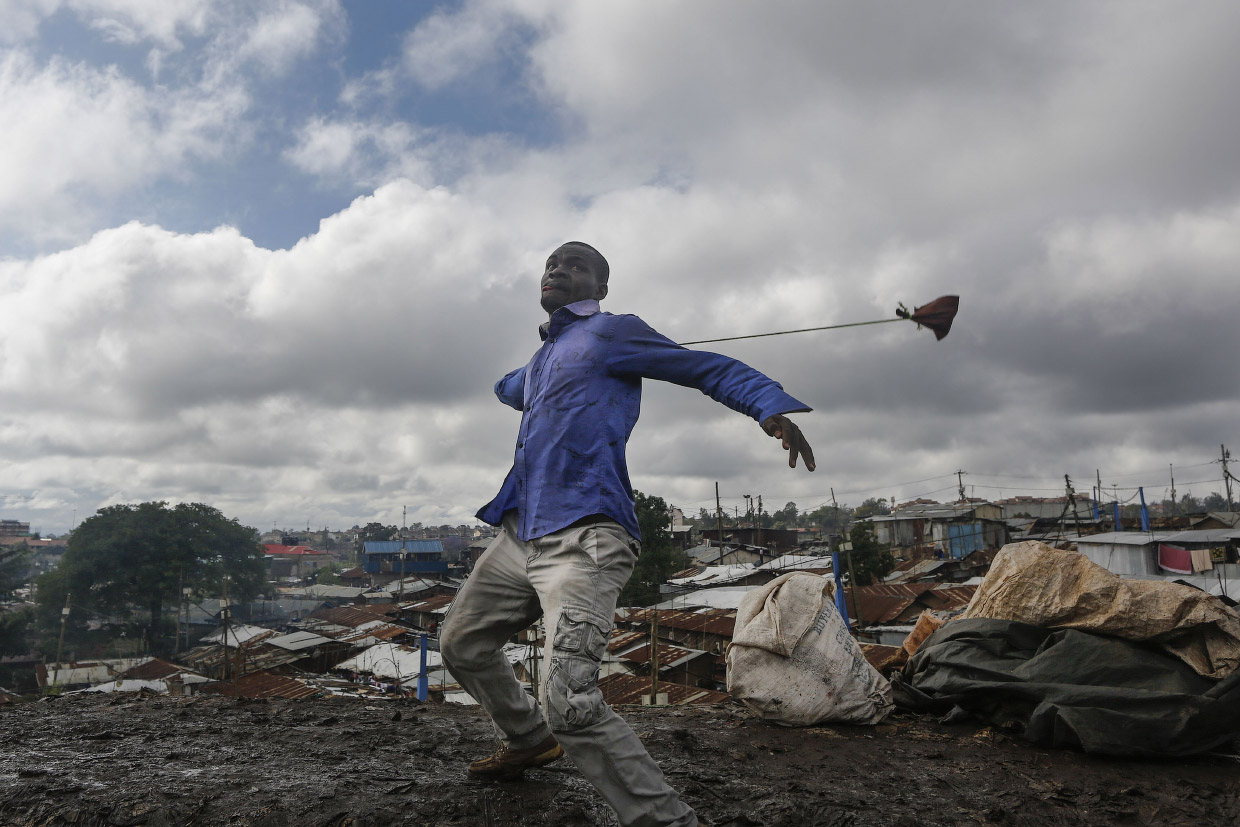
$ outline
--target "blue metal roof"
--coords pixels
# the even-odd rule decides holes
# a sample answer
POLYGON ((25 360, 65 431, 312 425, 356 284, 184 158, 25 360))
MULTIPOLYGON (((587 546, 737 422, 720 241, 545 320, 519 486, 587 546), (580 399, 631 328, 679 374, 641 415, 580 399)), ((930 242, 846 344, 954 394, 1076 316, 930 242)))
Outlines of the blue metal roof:
POLYGON ((406 552, 411 553, 442 553, 444 549, 441 540, 435 539, 433 540, 421 540, 365 541, 364 546, 365 553, 370 554, 375 553, 382 554, 406 552))

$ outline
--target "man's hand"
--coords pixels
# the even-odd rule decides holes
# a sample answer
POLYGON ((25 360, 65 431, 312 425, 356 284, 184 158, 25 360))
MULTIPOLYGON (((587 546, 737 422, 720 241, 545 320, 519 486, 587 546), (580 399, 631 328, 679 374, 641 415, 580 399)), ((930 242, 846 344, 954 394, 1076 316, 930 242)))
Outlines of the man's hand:
POLYGON ((785 416, 777 414, 769 417, 760 424, 763 429, 769 436, 782 440, 782 447, 789 452, 788 464, 790 468, 796 468, 798 455, 803 457, 805 466, 811 472, 815 470, 815 463, 812 450, 798 426, 785 416))

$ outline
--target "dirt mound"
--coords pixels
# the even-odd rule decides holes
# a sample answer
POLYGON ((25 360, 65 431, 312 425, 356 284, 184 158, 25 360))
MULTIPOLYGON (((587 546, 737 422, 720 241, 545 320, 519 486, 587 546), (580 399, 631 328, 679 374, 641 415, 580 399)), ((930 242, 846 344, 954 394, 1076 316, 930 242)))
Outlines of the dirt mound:
MULTIPOLYGON (((468 780, 464 764, 495 746, 490 725, 477 707, 336 699, 288 701, 81 695, 0 708, 0 826, 193 825, 243 827, 385 827, 389 825, 612 825, 615 818, 567 760, 528 773, 524 782, 485 784, 468 780)), ((1091 825, 1233 825, 1240 822, 1240 764, 1220 754, 1172 761, 1124 761, 1034 748, 1004 733, 897 713, 884 726, 786 729, 759 722, 738 706, 621 710, 678 789, 710 825, 1091 825)))

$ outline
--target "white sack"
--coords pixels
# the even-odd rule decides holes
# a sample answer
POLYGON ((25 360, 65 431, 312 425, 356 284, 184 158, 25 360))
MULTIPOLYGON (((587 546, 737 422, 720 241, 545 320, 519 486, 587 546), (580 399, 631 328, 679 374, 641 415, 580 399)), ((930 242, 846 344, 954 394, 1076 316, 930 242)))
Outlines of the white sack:
POLYGON ((891 688, 887 680, 868 663, 834 606, 834 585, 829 577, 791 572, 746 595, 739 606, 733 640, 727 651, 728 692, 766 720, 789 726, 813 725, 826 722, 876 724, 892 711, 891 688))

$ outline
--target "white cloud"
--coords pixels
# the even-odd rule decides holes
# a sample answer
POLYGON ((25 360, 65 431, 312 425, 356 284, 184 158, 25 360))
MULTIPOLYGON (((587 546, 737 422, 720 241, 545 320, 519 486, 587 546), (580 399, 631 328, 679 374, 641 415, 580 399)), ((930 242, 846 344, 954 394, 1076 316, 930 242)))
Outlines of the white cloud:
POLYGON ((232 126, 250 103, 242 90, 228 87, 203 95, 197 90, 147 90, 113 69, 99 69, 54 58, 41 66, 25 52, 11 51, 0 55, 0 119, 10 126, 0 134, 0 223, 13 230, 51 238, 71 238, 91 223, 90 207, 159 176, 180 173, 183 164, 220 155, 233 141, 232 126))
POLYGON ((208 27, 214 4, 209 0, 181 0, 177 2, 162 0, 67 0, 66 4, 89 26, 99 31, 108 39, 126 45, 132 45, 142 42, 152 42, 166 49, 178 50, 182 48, 182 36, 201 36, 208 27))
POLYGON ((406 37, 403 52, 403 68, 417 82, 429 89, 438 89, 496 60, 503 40, 517 20, 500 0, 471 0, 455 11, 435 11, 419 23, 406 37))
POLYGON ((60 7, 62 0, 0 0, 0 19, 4 20, 4 25, 0 30, 0 44, 15 44, 29 39, 36 35, 43 20, 50 16, 60 7))
POLYGON ((686 389, 650 385, 630 453, 635 484, 684 506, 750 491, 774 507, 879 496, 954 495, 956 467, 987 496, 983 474, 1112 475, 1197 459, 1234 435, 1237 337, 1226 298, 1240 258, 1237 119, 1225 82, 1239 71, 1234 3, 1207 4, 1188 16, 1160 3, 1046 4, 1018 9, 947 3, 919 13, 884 5, 724 2, 701 7, 661 3, 581 4, 487 0, 431 13, 374 72, 341 78, 347 96, 266 120, 259 79, 288 70, 333 41, 336 7, 274 4, 207 18, 204 47, 190 46, 191 17, 129 27, 154 48, 177 49, 170 87, 148 87, 113 71, 10 53, 0 77, 0 118, 20 126, 0 138, 0 213, 44 233, 55 218, 78 213, 83 191, 122 193, 208 158, 226 170, 232 146, 272 134, 292 169, 340 192, 367 192, 288 250, 262 250, 233 228, 184 235, 128 222, 54 255, 0 263, 0 296, 24 324, 0 330, 0 449, 6 481, 63 505, 72 478, 84 504, 123 496, 205 498, 259 525, 392 520, 407 503, 413 520, 461 522, 494 491, 510 456, 517 417, 488 397, 491 383, 536 347, 533 278, 546 251, 571 236, 599 245, 613 264, 608 310, 638 313, 676 340, 871 320, 949 292, 962 295, 962 314, 944 343, 908 324, 718 345, 775 376, 818 410, 801 421, 819 453, 819 473, 789 472, 758 427, 686 389), (506 135, 420 124, 420 99, 363 92, 415 79, 451 121, 449 89, 487 75, 498 56, 526 67, 496 93, 538 89, 540 108, 506 135), (274 14, 252 34, 237 22, 274 14))

